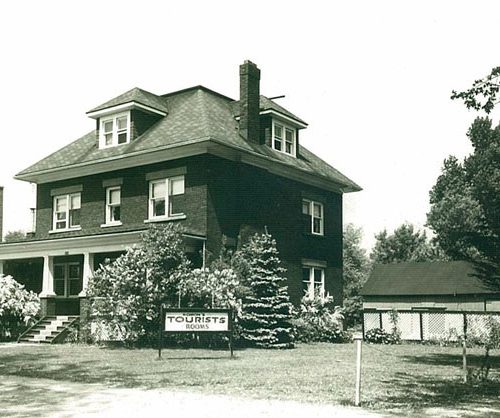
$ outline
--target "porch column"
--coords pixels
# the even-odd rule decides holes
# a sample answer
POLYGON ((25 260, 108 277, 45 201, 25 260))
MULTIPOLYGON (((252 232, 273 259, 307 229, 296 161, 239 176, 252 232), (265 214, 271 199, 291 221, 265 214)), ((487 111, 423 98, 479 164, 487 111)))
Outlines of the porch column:
POLYGON ((85 254, 84 252, 83 269, 82 290, 79 294, 80 297, 86 297, 86 292, 88 285, 89 279, 92 277, 94 268, 94 253, 92 253, 86 252, 85 254))
POLYGON ((42 291, 39 296, 42 297, 55 297, 54 289, 53 268, 53 257, 46 255, 45 257, 44 255, 43 274, 42 291))
POLYGON ((4 274, 4 260, 0 260, 0 276, 4 274))
POLYGON ((41 305, 41 316, 52 316, 56 314, 56 303, 54 290, 53 267, 53 257, 45 254, 44 259, 43 270, 43 274, 42 291, 39 296, 41 305))
POLYGON ((94 268, 94 253, 85 252, 84 254, 83 267, 82 290, 79 294, 80 302, 80 320, 79 341, 84 342, 88 340, 90 333, 90 306, 89 301, 86 296, 87 289, 89 280, 92 277, 94 268))

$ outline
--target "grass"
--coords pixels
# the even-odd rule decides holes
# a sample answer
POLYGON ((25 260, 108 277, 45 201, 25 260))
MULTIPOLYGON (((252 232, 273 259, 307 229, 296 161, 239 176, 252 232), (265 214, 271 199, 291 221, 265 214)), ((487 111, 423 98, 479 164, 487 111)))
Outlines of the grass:
MULTIPOLYGON (((162 361, 157 360, 157 351, 150 349, 130 349, 75 345, 33 346, 5 346, 0 349, 0 374, 92 383, 100 383, 112 386, 177 389, 258 398, 269 398, 351 405, 354 397, 355 355, 354 344, 303 344, 292 350, 281 351, 248 349, 235 351, 235 359, 230 359, 227 351, 196 349, 164 349, 162 361)), ((489 384, 474 385, 461 383, 461 348, 405 344, 397 346, 374 346, 365 344, 363 354, 362 403, 365 407, 397 413, 418 412, 430 407, 469 409, 476 407, 497 406, 500 389, 500 354, 498 350, 492 353, 492 379, 489 384)), ((469 365, 479 367, 482 353, 481 349, 470 349, 468 359, 469 365)))

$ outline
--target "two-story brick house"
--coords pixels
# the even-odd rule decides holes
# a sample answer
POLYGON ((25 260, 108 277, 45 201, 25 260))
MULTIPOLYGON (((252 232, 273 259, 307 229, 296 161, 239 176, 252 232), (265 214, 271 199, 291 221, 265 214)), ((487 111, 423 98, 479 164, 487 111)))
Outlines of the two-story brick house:
POLYGON ((305 292, 311 294, 316 287, 330 294, 340 303, 342 290, 342 194, 360 190, 356 184, 302 146, 298 135, 308 124, 259 92, 260 69, 247 60, 240 68, 240 99, 236 101, 201 86, 163 95, 157 95, 135 88, 87 112, 97 123, 94 130, 17 174, 17 179, 37 184, 36 230, 28 241, 0 244, 0 273, 12 273, 22 279, 23 266, 30 265, 33 276, 28 286, 39 291, 44 315, 78 314, 88 279, 104 258, 115 257, 139 240, 140 233, 153 223, 178 222, 185 228, 186 252, 200 265, 208 254, 218 254, 224 235, 229 246, 237 246, 253 232, 266 228, 275 238, 287 271, 289 290, 293 301, 298 302, 305 292))

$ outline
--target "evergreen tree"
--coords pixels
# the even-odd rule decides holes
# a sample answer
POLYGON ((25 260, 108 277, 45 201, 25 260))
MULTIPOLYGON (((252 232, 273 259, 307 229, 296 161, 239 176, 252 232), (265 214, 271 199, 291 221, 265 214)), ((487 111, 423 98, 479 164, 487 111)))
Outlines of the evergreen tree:
POLYGON ((245 245, 239 255, 247 266, 244 278, 251 290, 251 294, 244 298, 241 318, 242 336, 246 341, 255 346, 265 348, 293 348, 293 327, 291 323, 293 306, 290 302, 284 275, 285 270, 281 265, 275 241, 268 233, 257 234, 252 237, 249 243, 245 245))

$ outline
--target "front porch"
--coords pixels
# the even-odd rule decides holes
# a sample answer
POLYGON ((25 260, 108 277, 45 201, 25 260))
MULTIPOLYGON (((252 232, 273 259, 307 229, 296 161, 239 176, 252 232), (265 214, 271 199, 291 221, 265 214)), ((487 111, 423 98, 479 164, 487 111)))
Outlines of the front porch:
MULTIPOLYGON (((27 290, 32 290, 38 293, 41 301, 41 316, 76 315, 86 314, 86 291, 89 280, 96 269, 107 259, 113 260, 120 256, 128 248, 139 242, 142 231, 133 232, 33 241, 26 241, 14 243, 5 243, 0 245, 0 274, 9 274, 26 286, 27 290), (26 277, 15 277, 23 273, 26 277)), ((184 235, 185 249, 195 263, 203 266, 205 257, 205 238, 191 235, 184 235)))

